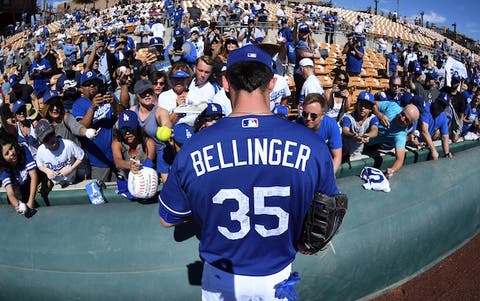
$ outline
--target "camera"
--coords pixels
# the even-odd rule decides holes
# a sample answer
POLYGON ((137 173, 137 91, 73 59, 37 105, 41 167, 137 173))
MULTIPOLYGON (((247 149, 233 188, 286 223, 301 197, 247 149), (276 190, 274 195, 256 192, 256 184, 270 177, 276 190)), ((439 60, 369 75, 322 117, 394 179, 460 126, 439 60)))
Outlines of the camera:
POLYGON ((108 87, 106 83, 102 81, 99 85, 98 88, 98 94, 105 95, 108 91, 108 87))

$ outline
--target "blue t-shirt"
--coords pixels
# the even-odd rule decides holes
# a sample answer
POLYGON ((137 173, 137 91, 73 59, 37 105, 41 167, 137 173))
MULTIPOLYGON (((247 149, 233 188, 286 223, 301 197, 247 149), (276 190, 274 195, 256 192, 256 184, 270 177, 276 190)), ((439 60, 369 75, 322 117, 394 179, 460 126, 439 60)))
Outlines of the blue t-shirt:
POLYGON ((398 64, 398 57, 397 55, 393 53, 390 53, 385 56, 389 59, 389 64, 388 66, 390 73, 394 73, 397 72, 398 64))
MULTIPOLYGON (((86 152, 92 166, 104 168, 113 166, 113 154, 111 149, 111 145, 113 137, 113 126, 116 120, 112 105, 109 103, 104 103, 95 108, 94 116, 90 127, 96 129, 102 129, 96 133, 98 133, 95 139, 91 140, 84 138, 81 139, 82 146, 86 152)), ((83 118, 91 106, 92 104, 90 100, 81 96, 80 98, 75 101, 72 108, 72 115, 78 120, 83 118)))
MULTIPOLYGON (((474 111, 471 106, 471 103, 467 103, 465 112, 464 114, 466 119, 470 120, 474 120, 479 117, 479 113, 478 109, 474 111)), ((464 123, 462 129, 462 135, 465 135, 469 130, 473 130, 475 129, 475 125, 474 123, 470 124, 464 123)))
POLYGON ((382 101, 378 103, 378 108, 380 112, 387 116, 390 123, 390 127, 388 128, 385 127, 380 123, 378 127, 378 136, 370 140, 369 144, 390 143, 394 143, 396 148, 405 148, 406 141, 406 137, 408 133, 412 127, 407 127, 399 125, 396 121, 396 117, 403 109, 401 106, 394 102, 390 101, 382 101))
POLYGON ((17 166, 11 170, 4 170, 1 175, 2 186, 6 188, 8 186, 17 183, 20 187, 21 191, 30 190, 30 181, 29 172, 37 168, 36 163, 27 147, 20 146, 23 148, 25 154, 25 158, 22 162, 18 162, 17 166))
POLYGON ((167 181, 159 196, 159 214, 166 222, 177 223, 186 217, 193 215, 195 220, 201 227, 200 256, 209 263, 235 274, 244 275, 269 275, 280 271, 294 260, 296 252, 296 245, 302 229, 303 218, 307 211, 315 192, 319 191, 330 196, 338 194, 331 157, 326 145, 309 129, 275 116, 251 116, 223 118, 214 125, 201 131, 183 145, 176 157, 167 181))
MULTIPOLYGON (((36 93, 42 93, 46 91, 49 87, 50 81, 50 76, 44 75, 38 72, 33 75, 34 89, 36 93)), ((39 63, 35 59, 32 63, 30 67, 30 73, 32 73, 34 69, 38 70, 43 71, 51 69, 51 66, 47 59, 43 58, 39 63)))
MULTIPOLYGON (((438 116, 434 117, 433 116, 431 112, 431 103, 427 103, 425 107, 424 111, 421 115, 421 121, 428 124, 428 128, 430 136, 433 136, 434 132, 438 129, 440 129, 441 135, 448 135, 449 131, 448 130, 448 119, 445 113, 441 112, 438 116)), ((423 140, 423 135, 421 135, 421 139, 423 140)))
POLYGON ((327 145, 331 150, 342 148, 342 142, 341 133, 338 125, 336 121, 332 118, 325 115, 322 120, 319 128, 316 133, 327 145))
MULTIPOLYGON (((361 71, 363 63, 363 56, 362 58, 358 58, 355 54, 355 50, 349 50, 346 57, 346 71, 349 72, 357 73, 361 73, 361 71)), ((358 51, 364 54, 364 50, 365 51, 363 47, 357 47, 358 51)))

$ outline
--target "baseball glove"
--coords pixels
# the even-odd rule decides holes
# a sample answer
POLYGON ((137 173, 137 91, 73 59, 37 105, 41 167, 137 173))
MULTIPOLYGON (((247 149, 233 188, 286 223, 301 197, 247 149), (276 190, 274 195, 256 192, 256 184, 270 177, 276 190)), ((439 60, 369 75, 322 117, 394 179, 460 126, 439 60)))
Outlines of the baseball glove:
POLYGON ((299 241, 297 245, 299 252, 308 255, 314 254, 321 250, 326 246, 336 233, 341 225, 348 206, 348 198, 344 193, 329 197, 321 193, 316 193, 304 220, 302 233, 299 241))

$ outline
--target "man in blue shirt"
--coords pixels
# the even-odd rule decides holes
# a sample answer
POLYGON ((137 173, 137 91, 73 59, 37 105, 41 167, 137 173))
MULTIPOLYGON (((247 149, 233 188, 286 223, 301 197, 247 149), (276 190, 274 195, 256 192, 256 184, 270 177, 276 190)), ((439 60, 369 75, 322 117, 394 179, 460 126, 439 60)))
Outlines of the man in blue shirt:
POLYGON ((347 35, 348 40, 344 47, 342 53, 346 55, 346 69, 347 73, 351 76, 355 76, 360 74, 363 64, 363 56, 365 51, 364 49, 354 36, 353 33, 347 35))
POLYGON ((340 129, 335 119, 332 118, 325 115, 325 111, 327 104, 325 97, 321 94, 317 93, 311 93, 306 96, 303 105, 302 119, 301 122, 310 129, 314 131, 327 145, 330 151, 332 157, 334 168, 334 172, 336 172, 341 164, 342 158, 342 141, 340 129))
POLYGON ((321 192, 329 196, 338 194, 333 171, 332 161, 325 145, 312 131, 271 114, 269 95, 275 84, 271 55, 253 45, 248 45, 231 52, 228 56, 224 87, 230 94, 233 110, 229 116, 221 119, 214 125, 203 129, 185 143, 177 154, 168 178, 159 196, 159 214, 162 225, 169 227, 193 218, 201 227, 200 256, 205 261, 202 277, 202 300, 275 300, 275 285, 288 278, 296 252, 304 218, 315 192, 321 192))
POLYGON ((52 68, 50 64, 46 58, 42 58, 40 51, 35 51, 34 57, 34 61, 30 67, 30 78, 33 78, 33 84, 35 93, 37 98, 41 98, 47 89, 49 89, 52 68))
POLYGON ((451 158, 452 156, 449 149, 449 137, 448 118, 444 112, 450 103, 450 97, 446 92, 442 92, 433 103, 427 103, 424 111, 421 116, 421 134, 420 138, 424 141, 430 150, 431 156, 433 160, 438 160, 439 155, 433 142, 436 130, 439 130, 441 135, 442 147, 444 152, 444 156, 451 158))
POLYGON ((102 82, 94 71, 86 71, 81 76, 80 84, 81 86, 82 96, 75 101, 72 108, 72 114, 85 128, 93 128, 97 130, 97 136, 94 140, 84 139, 81 140, 82 146, 86 152, 91 166, 91 172, 92 178, 106 182, 111 180, 112 170, 114 163, 111 145, 113 137, 113 127, 116 121, 117 114, 121 107, 111 92, 99 93, 99 86, 102 82))
POLYGON ((395 102, 389 101, 377 101, 375 105, 378 107, 378 114, 376 114, 379 119, 388 121, 378 126, 378 134, 376 138, 371 139, 369 145, 382 144, 382 143, 393 144, 395 148, 395 153, 396 159, 391 167, 386 169, 385 175, 388 179, 392 178, 394 173, 402 168, 405 157, 405 148, 407 135, 411 130, 413 125, 420 115, 418 108, 413 104, 408 104, 403 108, 395 102))

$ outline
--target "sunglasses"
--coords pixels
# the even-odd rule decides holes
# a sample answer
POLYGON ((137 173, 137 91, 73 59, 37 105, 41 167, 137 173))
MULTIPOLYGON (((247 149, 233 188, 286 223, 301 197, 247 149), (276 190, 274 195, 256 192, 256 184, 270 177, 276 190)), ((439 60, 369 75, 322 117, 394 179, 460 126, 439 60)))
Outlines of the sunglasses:
POLYGON ((19 115, 26 115, 26 109, 21 109, 19 110, 14 114, 19 115))
POLYGON ((367 101, 362 100, 358 102, 358 105, 365 108, 370 110, 374 108, 372 107, 375 106, 371 103, 367 101))
POLYGON ((205 116, 205 120, 206 122, 217 121, 223 118, 223 116, 221 115, 212 115, 208 116, 205 116))
POLYGON ((143 91, 145 92, 139 93, 139 95, 141 98, 145 98, 148 95, 152 96, 154 92, 152 89, 146 89, 148 90, 143 91))
POLYGON ((131 134, 135 133, 135 129, 134 129, 130 127, 121 127, 123 128, 119 128, 119 130, 117 130, 121 133, 120 134, 124 136, 125 135, 128 133, 132 133, 131 134))
POLYGON ((154 82, 153 85, 158 85, 162 86, 166 84, 166 82, 164 81, 156 81, 158 82, 154 82))
POLYGON ((314 121, 318 118, 319 114, 315 113, 312 113, 302 112, 302 116, 304 119, 308 119, 310 117, 311 120, 314 121))

